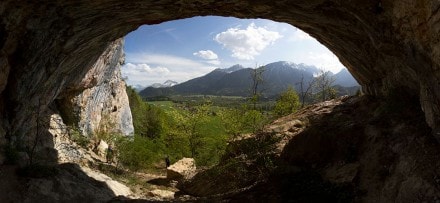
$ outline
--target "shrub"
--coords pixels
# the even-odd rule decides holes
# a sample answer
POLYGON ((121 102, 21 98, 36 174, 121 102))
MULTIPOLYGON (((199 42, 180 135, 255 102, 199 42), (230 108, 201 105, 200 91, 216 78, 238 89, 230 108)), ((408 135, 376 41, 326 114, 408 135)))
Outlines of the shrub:
POLYGON ((74 127, 68 127, 69 131, 69 135, 70 139, 82 147, 85 148, 89 145, 90 141, 87 137, 82 135, 78 128, 74 127))
POLYGON ((135 135, 133 139, 125 137, 121 137, 117 140, 115 149, 118 157, 119 162, 128 168, 135 171, 143 169, 149 168, 155 163, 160 161, 163 157, 163 151, 162 153, 163 145, 158 140, 154 140, 135 135))
POLYGON ((274 108, 274 113, 279 116, 284 116, 293 113, 300 107, 300 103, 299 98, 296 92, 292 87, 288 87, 288 89, 282 93, 281 94, 279 98, 278 98, 274 108))

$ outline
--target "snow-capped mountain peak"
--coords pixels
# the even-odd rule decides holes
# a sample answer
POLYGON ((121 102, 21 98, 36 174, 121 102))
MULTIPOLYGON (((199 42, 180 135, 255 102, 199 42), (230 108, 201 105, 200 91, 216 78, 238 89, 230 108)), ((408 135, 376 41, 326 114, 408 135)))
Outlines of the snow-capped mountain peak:
POLYGON ((171 87, 178 84, 178 82, 172 80, 169 80, 165 81, 165 82, 161 84, 162 83, 155 83, 151 85, 150 86, 150 87, 159 88, 167 87, 171 87))

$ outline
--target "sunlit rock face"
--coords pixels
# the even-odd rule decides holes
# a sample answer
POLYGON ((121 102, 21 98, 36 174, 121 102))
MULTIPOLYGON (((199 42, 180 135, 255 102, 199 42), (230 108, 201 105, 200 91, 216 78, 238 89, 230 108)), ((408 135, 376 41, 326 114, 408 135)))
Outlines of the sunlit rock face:
POLYGON ((403 89, 409 94, 420 98, 421 106, 425 113, 427 123, 435 130, 440 128, 440 11, 440 2, 431 0, 410 1, 376 0, 371 1, 359 0, 348 1, 336 0, 253 1, 249 0, 216 1, 212 0, 180 1, 168 0, 149 1, 141 0, 119 1, 111 0, 90 0, 42 2, 4 0, 0 2, 0 124, 6 137, 15 136, 25 136, 32 127, 35 119, 35 109, 46 108, 72 91, 77 91, 84 78, 95 62, 112 42, 143 24, 154 24, 166 21, 201 15, 235 16, 241 18, 264 18, 291 24, 304 30, 334 52, 362 86, 367 94, 382 96, 391 92, 396 88, 403 89))
POLYGON ((98 59, 91 69, 87 73, 78 86, 73 87, 78 91, 68 91, 62 94, 62 99, 57 100, 58 107, 64 118, 64 122, 71 126, 76 127, 85 135, 93 135, 102 132, 109 132, 120 133, 124 135, 130 135, 134 133, 132 121, 132 117, 126 92, 126 86, 121 76, 121 66, 124 62, 123 39, 118 39, 110 45, 98 59), (83 90, 80 94, 76 94, 79 90, 83 90))

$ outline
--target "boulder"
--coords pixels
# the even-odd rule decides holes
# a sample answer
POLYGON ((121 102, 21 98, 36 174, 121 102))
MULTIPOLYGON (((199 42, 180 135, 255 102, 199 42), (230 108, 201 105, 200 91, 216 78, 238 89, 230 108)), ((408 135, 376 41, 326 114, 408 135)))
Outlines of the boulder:
POLYGON ((106 157, 106 152, 108 148, 108 144, 105 141, 101 140, 100 141, 97 147, 97 154, 102 157, 106 157))
POLYGON ((167 179, 174 180, 190 179, 191 178, 196 174, 196 169, 195 160, 192 158, 184 158, 169 166, 167 169, 167 179))
POLYGON ((104 182, 108 189, 109 189, 116 195, 128 196, 132 194, 130 188, 123 184, 119 182, 100 172, 96 171, 93 170, 87 167, 80 167, 83 172, 88 176, 96 180, 97 181, 104 182))
POLYGON ((173 191, 157 189, 155 189, 149 192, 148 193, 149 196, 160 199, 172 199, 174 198, 174 194, 175 194, 173 191))
POLYGON ((107 202, 116 197, 117 196, 128 196, 132 195, 131 190, 126 186, 99 172, 86 167, 82 167, 76 164, 69 163, 65 163, 56 166, 56 171, 50 176, 43 178, 32 178, 27 181, 26 187, 21 194, 23 195, 12 202, 107 202))

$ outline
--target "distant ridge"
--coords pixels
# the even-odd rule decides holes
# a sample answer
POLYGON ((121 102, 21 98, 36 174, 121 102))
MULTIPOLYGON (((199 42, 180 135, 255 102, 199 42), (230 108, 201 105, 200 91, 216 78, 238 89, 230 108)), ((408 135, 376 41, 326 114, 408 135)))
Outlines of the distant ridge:
POLYGON ((155 83, 150 86, 150 87, 159 88, 171 87, 176 85, 179 83, 177 82, 172 80, 169 80, 165 81, 165 82, 161 84, 162 83, 155 83))
MULTIPOLYGON (((196 94, 213 95, 236 96, 249 96, 249 89, 252 83, 251 74, 252 68, 245 68, 238 64, 225 69, 216 69, 209 73, 201 77, 195 78, 185 82, 171 86, 165 87, 158 87, 150 86, 141 91, 140 95, 146 98, 175 95, 191 95, 196 94)), ((290 62, 281 61, 264 65, 263 82, 261 89, 264 97, 274 97, 278 95, 289 86, 295 87, 299 92, 299 84, 302 79, 304 84, 308 84, 320 70, 317 67, 304 64, 297 64, 290 62)), ((357 90, 359 86, 356 81, 347 70, 343 69, 339 73, 334 74, 335 80, 335 85, 339 87, 336 89, 346 92, 352 92, 357 90)))

